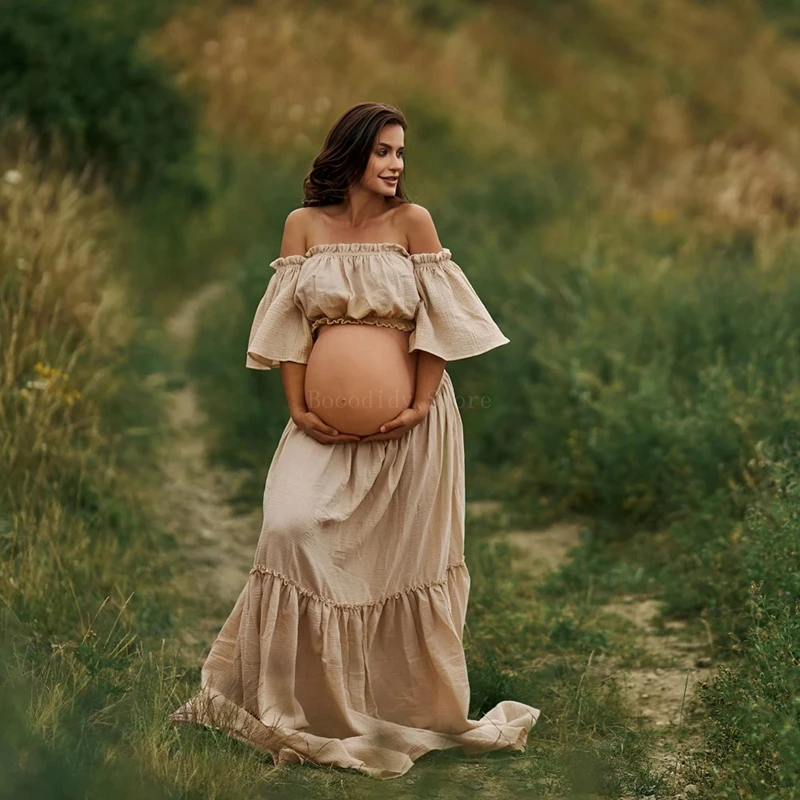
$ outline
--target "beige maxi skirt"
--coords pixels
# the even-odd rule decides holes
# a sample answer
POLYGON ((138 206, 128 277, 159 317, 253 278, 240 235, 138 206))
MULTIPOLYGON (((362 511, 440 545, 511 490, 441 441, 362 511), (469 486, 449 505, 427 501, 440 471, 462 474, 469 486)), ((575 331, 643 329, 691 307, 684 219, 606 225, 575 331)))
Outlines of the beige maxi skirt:
POLYGON ((351 768, 381 779, 403 776, 418 758, 433 750, 460 747, 467 755, 502 749, 522 750, 540 710, 506 699, 477 720, 467 719, 470 691, 462 639, 471 579, 464 558, 465 493, 463 429, 451 379, 445 370, 426 419, 397 440, 321 444, 288 420, 266 477, 261 534, 250 576, 202 667, 200 692, 169 716, 172 723, 191 722, 217 728, 273 756, 274 763, 305 762, 351 768))

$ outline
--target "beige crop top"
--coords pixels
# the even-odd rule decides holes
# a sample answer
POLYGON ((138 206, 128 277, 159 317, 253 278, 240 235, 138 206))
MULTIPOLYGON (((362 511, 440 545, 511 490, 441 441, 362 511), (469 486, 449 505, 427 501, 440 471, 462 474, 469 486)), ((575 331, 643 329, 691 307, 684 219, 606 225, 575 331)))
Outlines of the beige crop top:
POLYGON ((451 258, 451 252, 446 248, 436 253, 409 254, 402 245, 395 243, 342 243, 314 245, 304 255, 293 255, 276 259, 268 265, 274 270, 254 317, 248 343, 246 368, 263 370, 275 368, 283 361, 307 363, 320 325, 328 324, 371 324, 391 327, 410 332, 408 353, 421 349, 451 361, 475 356, 511 341, 499 329, 461 269, 451 258))

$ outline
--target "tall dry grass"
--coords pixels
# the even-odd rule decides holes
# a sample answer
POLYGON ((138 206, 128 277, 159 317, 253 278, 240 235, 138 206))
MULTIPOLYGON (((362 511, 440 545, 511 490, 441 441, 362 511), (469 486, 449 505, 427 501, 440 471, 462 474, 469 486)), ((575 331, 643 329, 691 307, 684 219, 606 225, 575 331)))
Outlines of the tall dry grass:
POLYGON ((208 97, 204 125, 222 141, 299 164, 311 160, 335 116, 352 104, 369 98, 394 103, 410 112, 408 172, 427 202, 437 206, 453 189, 436 177, 444 162, 461 158, 461 174, 472 168, 472 158, 484 158, 482 170, 513 164, 522 181, 532 176, 542 161, 572 161, 589 166, 610 213, 684 217, 718 232, 732 226, 753 229, 796 226, 800 112, 795 100, 800 89, 800 44, 784 37, 754 0, 704 5, 686 0, 635 4, 606 0, 528 8, 512 2, 464 5, 446 27, 427 24, 415 3, 379 5, 353 0, 333 7, 309 1, 230 5, 219 0, 179 12, 148 44, 175 65, 181 82, 195 86, 208 97), (415 137, 430 138, 428 123, 465 148, 440 158, 415 161, 415 137), (414 128, 415 113, 424 126, 414 128))
POLYGON ((286 158, 306 158, 315 150, 335 116, 351 104, 370 98, 401 105, 420 103, 438 117, 439 124, 456 131, 478 151, 490 145, 499 150, 511 147, 519 155, 533 155, 535 142, 507 96, 507 70, 502 53, 487 52, 477 38, 490 17, 488 13, 445 31, 420 22, 409 3, 378 5, 357 0, 334 6, 309 2, 257 2, 242 8, 217 1, 180 12, 149 43, 155 52, 176 64, 180 81, 197 87, 208 96, 205 124, 221 139, 258 152, 279 152, 286 158))
POLYGON ((118 220, 105 187, 68 173, 58 144, 46 153, 23 124, 0 131, 0 431, 0 673, 0 704, 3 708, 0 784, 15 797, 51 796, 58 791, 132 797, 144 786, 157 793, 157 785, 139 773, 126 753, 113 751, 129 721, 133 697, 157 697, 165 685, 152 677, 175 668, 165 658, 156 666, 144 648, 170 629, 176 619, 168 558, 171 539, 151 514, 159 480, 156 446, 164 432, 162 397, 145 377, 165 360, 152 333, 143 327, 124 285, 114 278, 114 230, 118 220))

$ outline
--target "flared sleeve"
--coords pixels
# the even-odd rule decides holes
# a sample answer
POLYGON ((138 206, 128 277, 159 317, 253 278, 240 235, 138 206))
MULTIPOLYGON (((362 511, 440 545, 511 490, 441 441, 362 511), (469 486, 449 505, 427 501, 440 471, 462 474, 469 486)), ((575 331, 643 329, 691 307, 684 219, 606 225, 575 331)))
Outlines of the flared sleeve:
POLYGON ((295 293, 299 272, 306 257, 299 255, 294 255, 277 259, 269 264, 274 270, 263 297, 258 306, 252 323, 247 351, 246 368, 264 370, 279 367, 280 362, 287 361, 307 363, 313 346, 311 326, 296 298, 295 293))
POLYGON ((409 340, 409 352, 420 350, 430 352, 449 361, 473 357, 510 342, 498 327, 460 267, 453 261, 451 251, 445 248, 437 253, 411 254, 420 302, 417 308, 415 329, 411 332, 409 340))

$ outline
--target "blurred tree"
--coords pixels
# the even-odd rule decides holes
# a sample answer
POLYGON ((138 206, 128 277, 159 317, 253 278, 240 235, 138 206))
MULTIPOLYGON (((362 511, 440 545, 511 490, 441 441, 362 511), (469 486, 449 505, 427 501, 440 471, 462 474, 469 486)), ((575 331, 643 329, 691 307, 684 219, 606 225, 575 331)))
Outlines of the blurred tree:
POLYGON ((124 4, 116 0, 0 0, 0 125, 23 116, 40 136, 46 151, 56 133, 67 147, 70 166, 81 171, 88 163, 101 172, 122 200, 140 199, 147 192, 168 189, 184 197, 193 207, 206 199, 206 192, 199 179, 194 157, 200 98, 176 87, 166 67, 144 56, 137 44, 145 28, 159 24, 180 0, 158 3, 153 0, 124 4))

